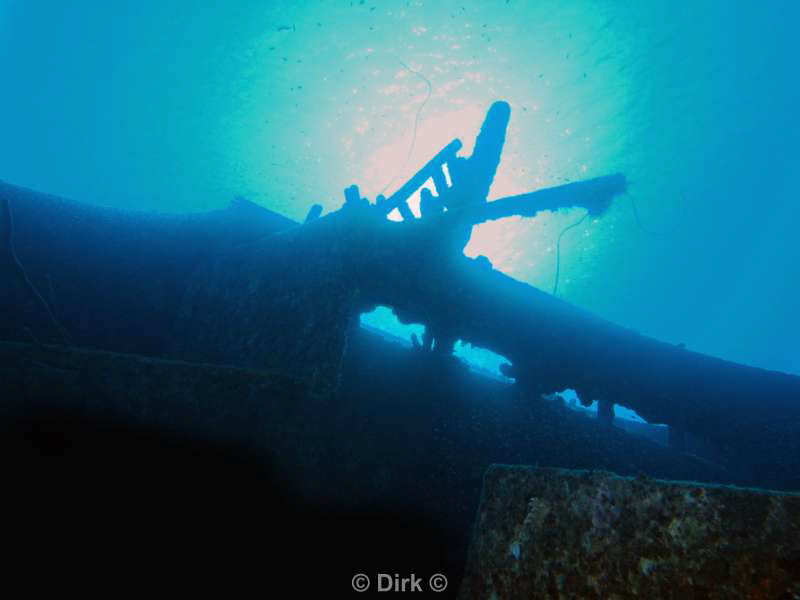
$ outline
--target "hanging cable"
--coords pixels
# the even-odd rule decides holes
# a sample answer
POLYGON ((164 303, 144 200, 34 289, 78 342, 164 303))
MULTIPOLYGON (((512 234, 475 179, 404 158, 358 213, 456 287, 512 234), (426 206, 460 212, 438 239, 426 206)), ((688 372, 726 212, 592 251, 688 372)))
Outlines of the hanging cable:
POLYGON ((380 190, 379 194, 383 194, 389 187, 405 169, 412 155, 415 146, 420 115, 423 109, 429 100, 432 94, 432 85, 429 79, 419 72, 412 69, 402 61, 398 61, 405 69, 421 78, 428 85, 428 91, 425 98, 416 111, 413 130, 412 141, 406 157, 403 163, 386 185, 380 190))
POLYGON ((577 221, 569 225, 562 229, 557 239, 556 266, 556 271, 554 281, 553 291, 552 294, 556 295, 558 288, 560 272, 560 247, 562 238, 566 232, 578 226, 589 216, 589 211, 577 221))

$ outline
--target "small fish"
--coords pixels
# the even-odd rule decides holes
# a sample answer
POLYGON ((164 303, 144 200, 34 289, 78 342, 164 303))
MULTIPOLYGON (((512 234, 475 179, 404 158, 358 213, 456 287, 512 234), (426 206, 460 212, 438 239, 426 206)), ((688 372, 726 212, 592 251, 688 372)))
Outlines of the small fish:
POLYGON ((290 26, 286 25, 277 26, 276 31, 296 31, 296 28, 294 24, 290 26))

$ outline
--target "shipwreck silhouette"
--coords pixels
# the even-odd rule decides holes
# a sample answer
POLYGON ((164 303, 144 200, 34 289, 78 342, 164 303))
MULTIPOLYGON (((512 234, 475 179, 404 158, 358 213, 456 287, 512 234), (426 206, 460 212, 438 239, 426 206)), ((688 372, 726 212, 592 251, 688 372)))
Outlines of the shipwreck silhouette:
POLYGON ((619 404, 634 410, 647 421, 671 425, 677 441, 685 431, 720 445, 778 445, 789 454, 796 455, 800 389, 800 377, 730 363, 648 338, 601 319, 491 268, 485 260, 470 260, 461 253, 475 224, 512 215, 533 216, 541 211, 580 206, 599 216, 625 188, 624 176, 616 174, 489 202, 485 201, 500 160, 510 108, 500 101, 490 108, 469 160, 457 156, 459 140, 450 143, 392 195, 370 204, 354 185, 346 190, 343 208, 321 218, 313 207, 304 225, 284 230, 242 255, 216 261, 211 268, 217 274, 198 279, 211 285, 193 289, 194 309, 182 319, 188 344, 179 342, 180 353, 202 359, 266 365, 282 354, 294 357, 296 368, 316 378, 313 386, 333 386, 350 319, 379 305, 390 306, 402 322, 424 323, 440 348, 449 353, 456 338, 494 351, 512 360, 507 373, 533 395, 575 389, 583 403, 619 404), (268 320, 287 310, 253 286, 265 276, 261 256, 272 256, 276 254, 301 264, 297 272, 282 275, 306 300, 291 339, 266 340, 273 335, 268 320), (434 182, 438 197, 421 198, 422 219, 415 219, 405 201, 430 178, 434 182), (397 208, 404 221, 387 221, 386 215, 397 208), (447 164, 453 187, 446 185, 442 166, 447 164))
MULTIPOLYGON (((162 499, 169 497, 182 515, 192 506, 187 532, 212 514, 236 514, 241 527, 273 540, 283 565, 306 553, 305 547, 286 553, 279 550, 323 529, 331 535, 323 563, 336 577, 362 563, 391 569, 419 553, 418 536, 427 536, 425 566, 460 577, 486 467, 496 462, 613 470, 622 474, 800 489, 800 377, 731 363, 654 340, 604 320, 494 269, 486 258, 469 259, 462 253, 473 226, 486 220, 579 206, 600 218, 626 186, 624 175, 614 174, 490 202, 486 199, 501 157, 510 107, 501 101, 490 108, 469 158, 459 157, 460 140, 450 142, 392 195, 368 202, 354 185, 346 189, 343 207, 326 215, 314 204, 301 224, 239 198, 224 210, 184 215, 142 213, 87 205, 0 183, 0 436, 9 489, 34 516, 25 528, 49 515, 46 527, 64 528, 77 521, 117 522, 121 507, 142 515, 142 497, 153 536, 180 516, 163 511, 162 499), (359 327, 359 316, 379 305, 390 307, 402 322, 424 324, 426 333, 408 350, 359 327), (469 372, 451 353, 458 339, 506 356, 513 385, 469 372), (631 408, 649 422, 670 425, 667 448, 610 426, 614 403, 631 408), (571 387, 585 404, 599 400, 598 420, 588 419, 542 397, 571 387), (346 554, 334 540, 355 530, 366 542, 356 554, 346 554), (419 219, 412 214, 406 201, 430 179, 437 192, 421 191, 419 219), (376 539, 376 522, 407 544, 407 551, 376 539), (264 506, 292 515, 285 535, 277 535, 273 516, 264 506), (69 505, 49 502, 66 488, 77 491, 69 505), (263 481, 265 463, 278 474, 263 481), (386 218, 396 209, 401 221, 386 218)), ((186 552, 203 554, 214 543, 185 543, 186 552)), ((229 531, 221 525, 212 536, 228 549, 229 531)), ((641 431, 653 441, 663 429, 641 425, 641 431)))
POLYGON ((64 342, 68 331, 75 346, 96 347, 207 362, 277 369, 302 378, 314 395, 335 395, 343 353, 355 318, 381 304, 392 308, 402 323, 423 323, 427 330, 420 347, 449 355, 457 338, 508 357, 505 373, 533 396, 574 388, 585 405, 597 399, 606 418, 613 403, 631 408, 649 422, 670 425, 677 443, 685 431, 723 447, 771 447, 776 455, 798 455, 800 377, 731 363, 654 340, 594 316, 536 288, 495 271, 485 259, 470 260, 461 253, 475 224, 514 215, 531 217, 542 211, 579 206, 599 217, 626 188, 624 175, 615 174, 487 202, 487 196, 501 157, 510 111, 508 104, 498 101, 489 109, 470 158, 457 156, 462 142, 454 139, 394 193, 370 203, 354 185, 346 189, 343 208, 322 217, 319 205, 312 206, 304 223, 298 224, 239 199, 230 210, 187 216, 158 216, 82 206, 3 184, 2 257, 8 288, 0 333, 4 340, 64 342), (411 213, 406 201, 431 178, 438 195, 422 190, 420 219, 411 213), (157 311, 136 306, 144 285, 159 291, 157 311), (136 282, 124 276, 124 270, 161 261, 159 269, 136 282), (135 236, 115 237, 114 230, 124 225, 135 236), (57 307, 68 295, 83 299, 70 306, 57 307), (386 218, 396 208, 404 220, 398 222, 386 218), (453 185, 448 186, 443 169, 446 165, 453 185), (18 251, 25 255, 26 268, 17 260, 18 251), (101 282, 116 290, 112 298, 101 282))

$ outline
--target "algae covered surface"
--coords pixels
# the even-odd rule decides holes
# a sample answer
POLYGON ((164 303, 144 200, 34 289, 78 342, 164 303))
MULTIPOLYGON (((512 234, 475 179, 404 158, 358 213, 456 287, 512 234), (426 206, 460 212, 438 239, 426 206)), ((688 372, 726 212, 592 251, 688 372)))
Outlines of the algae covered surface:
POLYGON ((756 489, 616 476, 605 471, 577 471, 516 466, 493 465, 486 474, 461 598, 796 598, 800 591, 800 495, 756 489))

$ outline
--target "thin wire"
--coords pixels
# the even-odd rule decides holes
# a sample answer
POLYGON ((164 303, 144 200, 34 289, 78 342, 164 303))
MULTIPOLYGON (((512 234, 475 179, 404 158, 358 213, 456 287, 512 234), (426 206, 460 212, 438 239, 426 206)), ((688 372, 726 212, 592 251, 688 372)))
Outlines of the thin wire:
MULTIPOLYGON (((654 236, 668 236, 676 231, 683 221, 687 207, 684 200, 684 213, 672 229, 661 232, 652 230, 644 226, 639 214, 637 205, 632 195, 629 195, 631 206, 637 225, 644 233, 654 236)), ((560 232, 557 242, 556 270, 552 295, 556 295, 558 287, 560 274, 560 246, 562 238, 566 232, 580 225, 589 215, 588 211, 581 219, 567 226, 560 232)))
POLYGON ((395 173, 386 185, 380 190, 379 194, 383 194, 389 187, 405 169, 412 155, 416 142, 419 119, 421 112, 431 97, 432 93, 432 84, 426 77, 419 72, 412 69, 402 61, 398 61, 405 69, 421 78, 428 85, 428 91, 425 99, 418 108, 415 116, 412 140, 408 153, 401 167, 395 173))
POLYGON ((588 212, 577 221, 571 224, 562 229, 558 237, 557 242, 556 270, 552 295, 556 295, 559 283, 560 269, 560 247, 562 238, 566 232, 578 226, 589 216, 589 212, 588 212))

